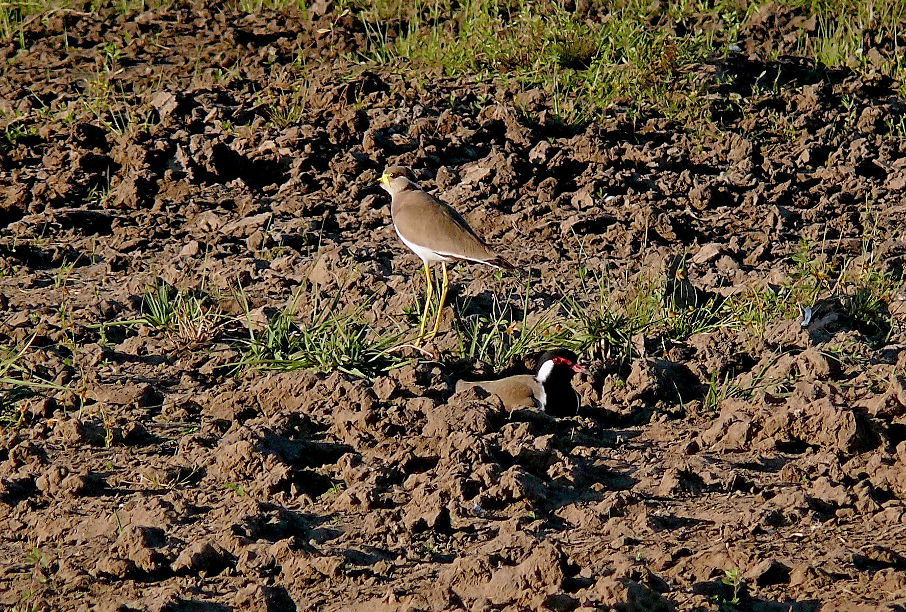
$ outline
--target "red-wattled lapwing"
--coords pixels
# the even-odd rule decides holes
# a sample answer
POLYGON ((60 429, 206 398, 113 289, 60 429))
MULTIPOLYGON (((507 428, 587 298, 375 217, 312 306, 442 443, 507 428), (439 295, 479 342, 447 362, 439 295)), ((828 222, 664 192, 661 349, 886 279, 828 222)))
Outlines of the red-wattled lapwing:
POLYGON ((485 242, 452 207, 420 189, 411 170, 401 166, 387 168, 380 179, 381 186, 391 195, 391 214, 394 227, 401 240, 423 261, 427 285, 427 297, 421 319, 418 339, 425 337, 425 327, 434 290, 430 270, 432 264, 440 261, 442 268, 442 285, 437 316, 429 338, 437 334, 449 285, 446 265, 448 261, 464 261, 480 263, 498 268, 513 269, 513 265, 495 253, 485 242))
POLYGON ((570 383, 575 373, 584 371, 576 361, 575 355, 566 351, 546 352, 540 359, 537 374, 515 375, 495 380, 481 381, 458 381, 455 388, 456 392, 477 386, 501 398, 506 408, 511 411, 516 409, 537 407, 552 415, 565 416, 577 414, 581 399, 570 383))

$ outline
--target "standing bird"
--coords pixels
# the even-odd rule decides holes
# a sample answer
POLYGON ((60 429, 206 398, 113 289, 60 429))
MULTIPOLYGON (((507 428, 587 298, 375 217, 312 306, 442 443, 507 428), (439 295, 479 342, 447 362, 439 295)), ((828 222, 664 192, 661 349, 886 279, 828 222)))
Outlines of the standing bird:
POLYGON ((460 260, 481 263, 497 268, 510 269, 515 267, 499 256, 475 233, 462 216, 450 206, 419 188, 411 171, 407 167, 395 166, 387 169, 380 178, 381 185, 391 196, 391 214, 394 227, 401 240, 423 261, 427 285, 427 298, 421 319, 418 338, 423 339, 429 307, 434 293, 430 267, 433 263, 441 262, 443 279, 437 316, 429 338, 437 334, 448 290, 447 262, 460 260))
POLYGON ((481 381, 457 381, 455 389, 456 393, 477 386, 501 398, 506 408, 511 411, 520 408, 537 407, 553 415, 564 416, 577 414, 581 399, 572 386, 571 381, 575 373, 584 371, 577 362, 574 354, 563 351, 545 353, 541 358, 537 374, 516 375, 495 380, 481 381))

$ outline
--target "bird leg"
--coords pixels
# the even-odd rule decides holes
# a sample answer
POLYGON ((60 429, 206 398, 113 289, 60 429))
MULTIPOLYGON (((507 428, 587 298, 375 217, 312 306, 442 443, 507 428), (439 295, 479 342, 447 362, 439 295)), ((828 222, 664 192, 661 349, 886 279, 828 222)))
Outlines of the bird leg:
POLYGON ((437 334, 442 316, 443 309, 446 299, 449 285, 446 262, 442 260, 442 286, 437 315, 433 329, 429 337, 432 337, 437 334))
POLYGON ((421 340, 424 336, 425 327, 433 295, 433 287, 430 269, 426 262, 424 269, 427 282, 427 292, 425 304, 421 318, 418 339, 421 340))

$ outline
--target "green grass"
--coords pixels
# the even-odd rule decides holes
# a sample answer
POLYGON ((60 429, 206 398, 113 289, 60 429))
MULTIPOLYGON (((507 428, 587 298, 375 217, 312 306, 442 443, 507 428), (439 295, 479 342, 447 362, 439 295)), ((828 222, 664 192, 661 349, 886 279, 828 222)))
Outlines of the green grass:
POLYGON ((24 359, 37 335, 32 335, 28 340, 18 345, 0 343, 0 427, 21 425, 25 416, 17 406, 21 400, 33 396, 40 391, 49 391, 62 390, 67 388, 44 379, 34 373, 24 359))
MULTIPOLYGON (((530 322, 529 315, 532 310, 528 286, 520 301, 518 312, 512 305, 511 295, 501 302, 494 298, 490 314, 467 314, 456 318, 453 325, 458 345, 459 358, 482 360, 497 369, 507 367, 516 358, 529 354, 570 344, 568 330, 552 316, 543 315, 530 322)), ((466 303, 461 311, 469 311, 470 304, 466 303)))
MULTIPOLYGON (((844 257, 826 242, 817 244, 803 239, 789 257, 790 273, 787 281, 778 286, 767 286, 722 297, 717 294, 683 293, 667 273, 653 274, 643 270, 631 276, 626 273, 615 279, 607 270, 595 271, 579 266, 580 287, 576 288, 561 287, 561 310, 519 336, 503 332, 525 329, 501 314, 506 311, 502 307, 466 332, 459 330, 461 356, 480 358, 495 364, 507 362, 512 350, 529 352, 555 343, 587 357, 613 359, 626 366, 639 355, 635 344, 643 338, 658 343, 681 342, 696 334, 710 333, 722 328, 743 329, 760 339, 771 324, 784 319, 798 320, 806 307, 811 308, 821 301, 837 299, 854 327, 869 346, 878 347, 889 342, 899 325, 889 312, 889 303, 903 290, 904 276, 885 267, 873 249, 871 238, 867 237, 860 257, 844 257)), ((710 381, 706 403, 715 406, 728 397, 748 396, 755 389, 741 389, 725 374, 710 381)), ((674 271, 678 277, 685 277, 684 266, 674 271)))
POLYGON ((155 113, 149 103, 141 103, 135 94, 127 90, 127 87, 118 79, 121 72, 119 46, 113 42, 109 42, 104 45, 97 72, 94 77, 88 80, 86 93, 81 99, 83 106, 94 116, 97 123, 108 131, 121 136, 131 131, 147 131, 155 124, 155 113))
POLYGON ((660 280, 640 272, 633 280, 625 276, 620 284, 628 287, 624 293, 616 292, 615 281, 608 272, 590 271, 581 266, 580 271, 580 290, 572 292, 562 289, 561 310, 565 319, 564 326, 570 331, 569 346, 579 354, 588 354, 596 358, 615 358, 625 364, 638 356, 632 340, 637 334, 644 333, 653 327, 661 316, 660 295, 662 291, 660 280), (584 300, 577 296, 586 296, 584 300))
POLYGON ((308 5, 307 0, 238 0, 236 5, 240 11, 254 14, 273 11, 279 11, 291 8, 297 8, 301 10, 306 10, 308 5))
MULTIPOLYGON (((705 83, 693 74, 695 64, 724 57, 739 40, 741 30, 760 5, 723 0, 708 4, 691 1, 672 2, 654 14, 650 1, 626 0, 611 3, 603 19, 587 20, 557 3, 544 4, 525 0, 502 2, 434 0, 405 4, 384 0, 372 1, 348 0, 340 4, 357 15, 366 31, 369 43, 355 58, 373 64, 390 66, 415 75, 429 67, 447 75, 499 80, 516 84, 521 88, 541 87, 549 93, 555 116, 565 123, 584 122, 613 105, 653 108, 676 119, 702 115, 705 83)), ((832 3, 790 0, 784 3, 805 16, 815 15, 817 25, 814 32, 797 31, 798 50, 806 57, 828 67, 849 66, 861 72, 881 71, 903 82, 906 71, 896 40, 902 29, 905 3, 901 0, 832 3), (870 57, 870 46, 891 43, 893 47, 870 57)))
POLYGON ((595 111, 617 103, 643 101, 651 103, 666 101, 665 108, 686 103, 678 97, 665 100, 664 94, 675 86, 674 78, 686 67, 713 54, 711 34, 672 36, 664 29, 648 26, 648 2, 634 1, 614 5, 608 19, 593 25, 555 3, 550 8, 529 0, 504 3, 470 0, 457 5, 447 2, 416 3, 409 8, 385 2, 351 4, 368 32, 369 45, 359 58, 374 63, 398 66, 411 64, 416 71, 426 67, 438 69, 451 76, 465 75, 481 79, 500 78, 517 83, 521 88, 542 87, 549 92, 555 113, 564 123, 590 119, 595 111), (406 24, 398 31, 392 30, 394 20, 406 24))
POLYGON ((799 53, 829 67, 849 66, 865 72, 881 72, 892 76, 902 84, 906 75, 906 65, 902 57, 904 50, 896 39, 903 36, 906 22, 906 4, 901 0, 873 0, 869 1, 847 0, 836 2, 825 0, 797 0, 791 4, 816 17, 816 29, 811 33, 800 30, 798 39, 799 53), (870 47, 886 44, 891 47, 890 52, 882 52, 875 55, 869 53, 870 47))
POLYGON ((107 334, 111 329, 119 327, 134 328, 138 326, 147 326, 159 332, 169 334, 181 344, 190 347, 197 347, 205 344, 217 337, 228 321, 214 301, 212 297, 206 294, 203 286, 198 291, 179 290, 159 279, 147 286, 143 295, 140 315, 134 318, 100 323, 87 327, 99 330, 102 340, 106 341, 107 334))
POLYGON ((28 120, 28 116, 16 111, 8 111, 4 109, 0 109, 0 124, 3 138, 8 145, 14 146, 19 143, 38 138, 38 128, 37 124, 29 124, 28 120))
POLYGON ((894 296, 901 292, 906 281, 901 274, 897 275, 891 270, 883 268, 872 253, 865 253, 858 261, 847 266, 840 279, 843 306, 845 313, 853 319, 859 332, 875 346, 882 346, 888 343, 895 329, 896 321, 890 316, 889 305, 894 296))
MULTIPOLYGON (((0 40, 7 41, 18 37, 23 22, 31 16, 41 14, 51 9, 55 5, 45 0, 3 0, 0 4, 0 40)), ((24 42, 20 43, 24 47, 24 42)))
MULTIPOLYGON (((764 3, 722 0, 706 3, 692 0, 664 3, 657 10, 648 0, 620 0, 595 9, 595 19, 587 19, 557 2, 463 0, 417 0, 408 4, 391 0, 339 0, 337 13, 352 12, 365 30, 367 44, 350 59, 367 65, 388 67, 424 81, 425 70, 513 85, 518 90, 541 87, 547 92, 555 117, 566 124, 582 123, 617 105, 635 114, 647 107, 674 119, 707 118, 706 101, 709 86, 694 67, 726 56, 741 38, 746 24, 764 3)), ((881 72, 895 78, 906 95, 906 64, 899 44, 906 15, 906 0, 832 1, 826 0, 780 0, 803 20, 795 34, 798 53, 824 67, 849 67, 861 73, 881 72), (805 29, 810 17, 814 17, 814 29, 805 29)), ((121 102, 126 95, 113 79, 98 76, 85 103, 101 123, 120 133, 130 125, 147 126, 148 110, 121 102)), ((0 2, 0 40, 22 39, 22 24, 70 4, 66 0, 7 0, 0 2)), ((239 12, 267 14, 293 7, 306 10, 306 0, 233 0, 226 8, 239 12)), ((155 0, 121 0, 92 3, 93 11, 109 5, 125 16, 168 3, 155 0)), ((304 101, 282 99, 270 110, 275 126, 289 125, 304 108, 304 101)), ((116 44, 107 42, 100 74, 115 75, 118 61, 116 44)))
POLYGON ((247 299, 241 291, 236 295, 245 308, 249 338, 242 343, 242 356, 235 370, 249 369, 282 370, 311 369, 323 372, 339 371, 358 377, 371 377, 384 373, 408 361, 397 353, 401 343, 401 333, 379 333, 362 319, 364 304, 350 311, 341 310, 340 292, 330 298, 325 298, 317 290, 306 296, 307 312, 303 315, 297 311, 302 293, 297 294, 292 303, 274 316, 260 331, 256 331, 251 319, 247 299))

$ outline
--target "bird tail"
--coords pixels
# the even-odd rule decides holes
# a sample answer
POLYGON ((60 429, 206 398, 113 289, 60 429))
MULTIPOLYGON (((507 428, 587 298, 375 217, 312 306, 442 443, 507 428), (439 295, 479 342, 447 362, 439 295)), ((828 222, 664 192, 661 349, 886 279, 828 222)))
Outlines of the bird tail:
POLYGON ((496 255, 492 258, 481 262, 495 267, 507 270, 512 270, 516 269, 516 266, 510 262, 499 255, 496 255))

